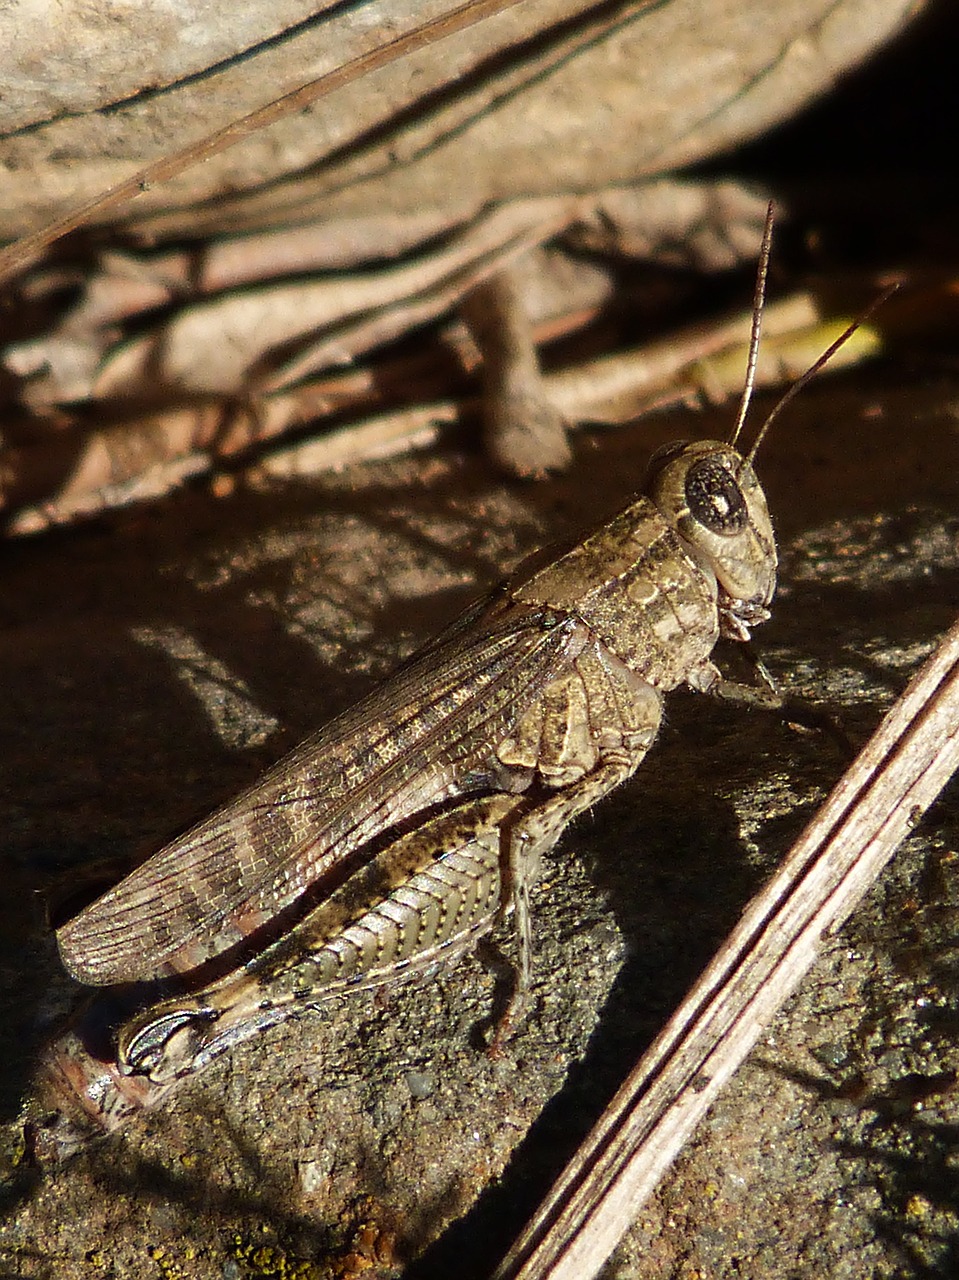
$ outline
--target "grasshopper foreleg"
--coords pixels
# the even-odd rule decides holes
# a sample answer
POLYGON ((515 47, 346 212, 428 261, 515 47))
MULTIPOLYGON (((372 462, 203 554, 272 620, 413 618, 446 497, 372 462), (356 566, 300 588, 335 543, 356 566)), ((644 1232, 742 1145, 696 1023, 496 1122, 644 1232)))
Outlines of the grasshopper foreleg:
POLYGON ((835 742, 845 757, 852 758, 855 754, 855 748, 842 726, 830 713, 803 699, 782 691, 759 658, 747 647, 746 654, 763 683, 755 684, 728 679, 711 663, 706 664, 703 673, 697 671, 690 683, 696 690, 730 703, 772 712, 788 723, 825 734, 835 742))

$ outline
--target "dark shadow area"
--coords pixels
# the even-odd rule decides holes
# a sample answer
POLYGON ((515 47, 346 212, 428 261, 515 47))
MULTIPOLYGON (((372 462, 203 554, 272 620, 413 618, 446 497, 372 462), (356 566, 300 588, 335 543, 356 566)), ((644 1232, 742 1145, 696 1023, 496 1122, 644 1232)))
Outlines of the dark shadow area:
MULTIPOLYGON (((882 265, 936 255, 937 264, 956 258, 954 231, 959 182, 954 166, 948 163, 959 112, 959 91, 952 57, 959 34, 959 16, 954 5, 942 0, 928 5, 894 41, 859 68, 842 76, 831 93, 760 139, 698 168, 696 172, 710 176, 730 172, 767 183, 800 225, 816 227, 813 260, 826 269, 882 265)), ((779 243, 786 255, 809 262, 808 245, 803 249, 786 234, 779 243)))

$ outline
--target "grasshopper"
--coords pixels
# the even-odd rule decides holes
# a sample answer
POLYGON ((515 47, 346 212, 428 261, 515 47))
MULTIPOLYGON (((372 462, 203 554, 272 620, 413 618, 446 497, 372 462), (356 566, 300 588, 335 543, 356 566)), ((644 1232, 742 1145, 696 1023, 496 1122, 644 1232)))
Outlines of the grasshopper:
POLYGON ((778 693, 726 680, 711 658, 719 637, 748 641, 751 628, 767 619, 776 584, 777 552, 767 504, 751 463, 772 419, 852 332, 855 324, 786 392, 745 456, 737 447, 749 404, 757 357, 772 224, 770 212, 763 237, 745 390, 730 440, 672 444, 653 455, 641 495, 575 546, 528 562, 355 707, 309 738, 247 791, 177 839, 59 929, 57 939, 65 967, 80 982, 96 985, 160 983, 159 990, 180 989, 125 1021, 115 1043, 119 1071, 159 1081, 195 1070, 217 1052, 299 1007, 318 1003, 348 986, 388 983, 407 973, 424 973, 458 956, 511 910, 519 948, 518 990, 528 981, 531 949, 529 893, 540 859, 573 820, 634 773, 657 735, 665 694, 680 685, 734 700, 781 707, 778 693))

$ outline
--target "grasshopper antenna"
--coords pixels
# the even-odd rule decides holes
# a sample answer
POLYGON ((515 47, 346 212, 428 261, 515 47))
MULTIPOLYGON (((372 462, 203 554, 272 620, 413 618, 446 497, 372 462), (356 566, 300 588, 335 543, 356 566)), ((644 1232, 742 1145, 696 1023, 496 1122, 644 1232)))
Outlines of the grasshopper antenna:
MULTIPOLYGON (((736 447, 746 419, 754 387, 759 351, 774 218, 774 205, 771 201, 767 207, 754 292, 751 332, 744 387, 736 420, 730 439, 730 446, 736 447)), ((876 298, 787 390, 766 418, 745 460, 751 465, 770 426, 788 404, 829 361, 849 339, 900 287, 900 282, 894 282, 879 294, 876 298)))
POLYGON ((771 200, 767 207, 754 291, 750 340, 745 381, 737 417, 730 439, 730 445, 735 448, 744 425, 753 391, 760 344, 766 284, 770 257, 774 219, 774 205, 771 200))
POLYGON ((883 290, 865 310, 861 312, 843 332, 818 358, 805 372, 796 379, 773 408, 765 420, 746 458, 746 462, 752 465, 760 445, 772 423, 790 402, 828 362, 850 338, 899 288, 901 282, 896 281, 883 290))

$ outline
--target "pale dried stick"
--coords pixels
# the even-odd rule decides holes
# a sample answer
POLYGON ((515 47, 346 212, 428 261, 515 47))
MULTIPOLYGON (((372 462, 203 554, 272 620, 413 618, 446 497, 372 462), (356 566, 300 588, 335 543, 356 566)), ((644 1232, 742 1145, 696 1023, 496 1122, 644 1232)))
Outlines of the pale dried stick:
POLYGON ((902 694, 788 855, 770 883, 752 900, 741 920, 673 1017, 634 1069, 493 1276, 497 1280, 588 1280, 596 1275, 710 1105, 816 959, 821 937, 839 928, 907 834, 959 766, 959 620, 902 694))
MULTIPOLYGON (((6 508, 5 534, 27 534, 129 502, 162 495, 187 478, 211 472, 224 455, 259 446, 291 429, 361 402, 376 404, 376 384, 370 369, 355 367, 226 411, 220 399, 207 397, 99 427, 82 436, 78 430, 5 450, 0 457, 0 508, 6 508)), ((593 360, 541 377, 546 396, 574 428, 584 421, 612 423, 629 420, 650 408, 691 398, 706 379, 712 392, 735 393, 743 376, 741 342, 748 338, 750 314, 692 327, 657 343, 593 360)), ((434 445, 468 415, 481 409, 476 399, 448 399, 423 402, 368 416, 263 455, 256 463, 260 475, 281 478, 311 475, 434 445)), ((780 383, 784 371, 805 368, 845 320, 817 321, 813 301, 805 293, 768 305, 765 315, 765 348, 757 373, 757 386, 780 383)), ((882 342, 876 329, 864 325, 835 358, 834 369, 875 354, 882 342)))
POLYGON ((521 284, 514 265, 509 264, 480 282, 461 303, 460 312, 482 354, 483 387, 482 414, 487 452, 507 474, 543 478, 552 470, 564 470, 573 459, 567 438, 567 421, 551 402, 544 386, 533 331, 524 306, 521 284))
MULTIPOLYGON (((541 375, 542 389, 555 410, 575 429, 587 422, 624 423, 650 409, 693 398, 707 379, 712 393, 730 395, 738 391, 742 378, 742 343, 748 339, 752 313, 746 312, 728 320, 692 326, 659 342, 597 358, 569 368, 541 375)), ((452 424, 483 407, 477 400, 444 399, 384 412, 273 451, 257 462, 261 473, 277 477, 306 476, 360 462, 432 447, 452 424)), ((809 294, 802 293, 767 306, 764 318, 765 348, 757 370, 756 387, 779 385, 785 376, 797 376, 836 334, 847 328, 848 319, 819 320, 809 294), (797 350, 791 349, 797 338, 791 327, 800 327, 797 350)), ((830 367, 834 371, 871 357, 881 349, 881 338, 875 327, 863 325, 836 356, 830 367)), ((271 405, 295 404, 310 390, 307 386, 272 397, 271 405)))

